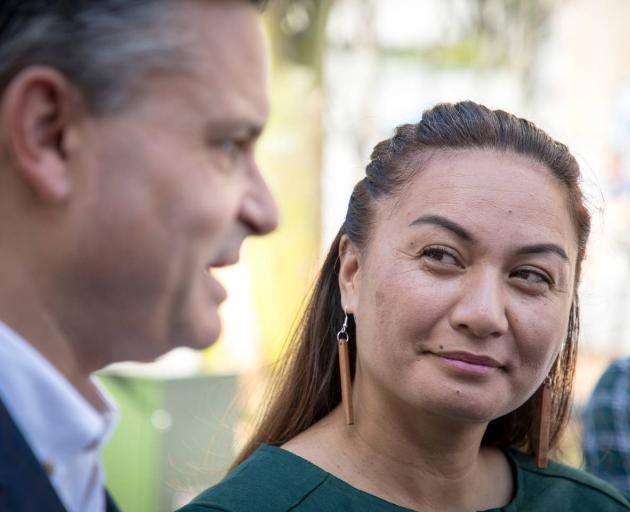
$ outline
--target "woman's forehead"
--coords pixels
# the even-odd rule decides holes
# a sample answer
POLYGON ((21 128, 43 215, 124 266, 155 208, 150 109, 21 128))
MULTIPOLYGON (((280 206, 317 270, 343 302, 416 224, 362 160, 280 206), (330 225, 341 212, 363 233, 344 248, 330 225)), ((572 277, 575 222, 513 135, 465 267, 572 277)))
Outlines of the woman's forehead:
POLYGON ((415 173, 412 167, 409 181, 399 192, 387 200, 380 202, 377 223, 389 223, 388 218, 399 226, 410 226, 419 216, 436 215, 450 219, 474 231, 493 233, 501 233, 505 236, 524 236, 553 238, 562 241, 570 247, 577 247, 576 236, 570 213, 569 196, 565 187, 545 166, 527 157, 510 152, 480 149, 470 150, 452 150, 435 152, 415 173))

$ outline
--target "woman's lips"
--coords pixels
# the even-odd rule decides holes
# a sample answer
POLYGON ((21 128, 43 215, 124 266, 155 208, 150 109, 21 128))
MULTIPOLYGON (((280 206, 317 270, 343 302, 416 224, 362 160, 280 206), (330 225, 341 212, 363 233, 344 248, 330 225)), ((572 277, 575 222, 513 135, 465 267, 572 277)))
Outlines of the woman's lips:
POLYGON ((466 352, 441 352, 432 354, 439 358, 451 368, 453 368, 468 373, 478 375, 487 375, 502 367, 500 363, 492 357, 484 355, 479 355, 466 352))

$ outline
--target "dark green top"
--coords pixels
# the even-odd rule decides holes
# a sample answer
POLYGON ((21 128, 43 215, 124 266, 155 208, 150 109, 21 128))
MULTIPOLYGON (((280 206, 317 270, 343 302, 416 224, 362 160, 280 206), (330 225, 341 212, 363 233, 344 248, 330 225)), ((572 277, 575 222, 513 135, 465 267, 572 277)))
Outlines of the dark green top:
MULTIPOLYGON (((178 512, 289 512, 413 512, 408 509, 393 504, 355 488, 302 458, 280 448, 263 445, 244 462, 227 475, 223 481, 201 494, 178 512)), ((553 462, 544 470, 537 469, 532 458, 513 451, 506 451, 515 476, 515 497, 506 507, 491 510, 508 512, 545 511, 588 511, 605 512, 630 511, 630 504, 625 497, 611 486, 591 475, 553 462)))

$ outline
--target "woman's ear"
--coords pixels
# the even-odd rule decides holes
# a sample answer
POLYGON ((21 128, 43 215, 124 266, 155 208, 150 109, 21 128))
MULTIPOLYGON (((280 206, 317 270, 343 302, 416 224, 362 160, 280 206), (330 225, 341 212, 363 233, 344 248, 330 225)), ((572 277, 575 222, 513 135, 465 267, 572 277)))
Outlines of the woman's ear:
POLYGON ((64 149, 64 140, 68 131, 75 92, 70 83, 56 70, 42 66, 34 66, 25 69, 13 78, 2 98, 2 129, 6 135, 6 139, 16 175, 42 200, 48 202, 61 202, 67 199, 71 188, 71 178, 64 149))
POLYGON ((356 314, 358 302, 360 286, 360 254, 358 249, 345 233, 340 239, 339 248, 339 275, 338 279, 342 305, 348 314, 356 314))

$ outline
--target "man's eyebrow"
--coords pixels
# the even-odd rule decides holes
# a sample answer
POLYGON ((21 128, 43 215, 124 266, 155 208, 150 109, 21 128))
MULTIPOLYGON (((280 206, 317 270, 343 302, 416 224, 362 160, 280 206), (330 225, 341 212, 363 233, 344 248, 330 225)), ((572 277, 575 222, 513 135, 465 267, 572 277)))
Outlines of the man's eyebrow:
POLYGON ((438 215, 424 215, 417 218, 408 225, 411 226, 422 224, 431 224, 436 225, 450 231, 464 240, 472 242, 474 241, 474 237, 463 227, 455 222, 445 217, 438 215))
POLYGON ((224 134, 235 134, 241 136, 256 138, 263 132, 265 124, 253 122, 250 120, 214 120, 209 123, 209 129, 213 132, 224 134))
POLYGON ((522 247, 517 250, 516 254, 521 255, 533 254, 552 253, 557 255, 561 257, 564 261, 569 261, 568 255, 564 249, 558 245, 553 243, 543 243, 539 244, 535 244, 522 247))

